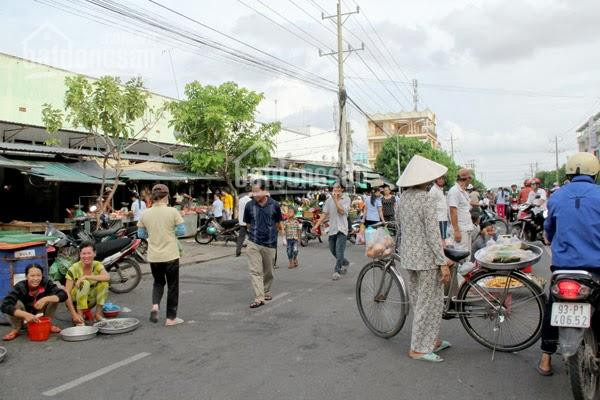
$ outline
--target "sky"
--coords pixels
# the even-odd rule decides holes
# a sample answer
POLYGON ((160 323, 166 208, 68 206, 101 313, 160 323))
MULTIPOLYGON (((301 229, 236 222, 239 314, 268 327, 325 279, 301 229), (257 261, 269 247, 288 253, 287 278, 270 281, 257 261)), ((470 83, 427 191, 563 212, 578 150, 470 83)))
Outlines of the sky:
MULTIPOLYGON (((577 149, 575 129, 600 108, 600 54, 597 50, 600 43, 600 2, 593 0, 510 0, 452 1, 344 0, 341 8, 347 12, 360 7, 360 13, 349 16, 343 28, 346 44, 358 49, 363 41, 366 49, 349 54, 345 64, 347 94, 367 113, 413 110, 410 80, 419 80, 419 108, 429 108, 437 115, 437 131, 442 147, 450 153, 450 137, 454 138, 454 157, 459 164, 474 164, 476 175, 491 188, 522 181, 536 165, 541 170, 554 168, 554 139, 558 138, 560 164, 577 149)), ((337 64, 330 56, 319 57, 319 48, 325 53, 336 47, 335 26, 328 20, 321 20, 323 10, 335 13, 335 0, 231 0, 211 1, 137 0, 117 1, 120 5, 170 25, 173 30, 159 34, 127 19, 115 20, 88 1, 24 0, 5 2, 0 10, 3 31, 0 48, 3 52, 93 76, 118 75, 124 79, 141 75, 148 90, 182 99, 185 83, 197 80, 206 85, 234 81, 266 96, 258 111, 260 121, 281 120, 284 126, 311 132, 334 130, 336 93, 269 71, 263 71, 229 59, 196 41, 183 44, 179 35, 226 44, 237 54, 246 54, 299 71, 331 86, 337 84, 337 64), (62 3, 76 8, 75 15, 56 8, 62 3)), ((295 142, 289 132, 281 141, 306 154, 336 153, 335 136, 324 135, 295 142)), ((367 152, 366 118, 352 107, 348 115, 352 126, 355 153, 367 152)))

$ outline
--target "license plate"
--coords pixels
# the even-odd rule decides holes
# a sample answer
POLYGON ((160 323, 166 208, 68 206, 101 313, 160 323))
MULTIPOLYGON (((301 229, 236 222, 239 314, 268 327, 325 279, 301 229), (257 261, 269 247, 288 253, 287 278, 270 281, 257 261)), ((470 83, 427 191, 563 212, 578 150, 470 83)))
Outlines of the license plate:
POLYGON ((591 305, 586 303, 558 303, 554 302, 552 306, 551 319, 551 325, 559 327, 584 328, 589 328, 591 319, 591 305))

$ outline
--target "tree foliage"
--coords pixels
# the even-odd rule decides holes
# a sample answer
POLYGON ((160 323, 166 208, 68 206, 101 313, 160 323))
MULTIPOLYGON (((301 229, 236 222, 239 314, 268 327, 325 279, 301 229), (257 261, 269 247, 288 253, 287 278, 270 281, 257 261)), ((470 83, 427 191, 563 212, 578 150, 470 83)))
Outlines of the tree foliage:
POLYGON ((551 189, 556 181, 561 185, 567 179, 565 169, 565 164, 559 169, 558 180, 557 179, 556 170, 546 171, 539 171, 535 176, 541 180, 541 184, 543 188, 551 189))
POLYGON ((263 94, 243 88, 232 82, 226 82, 219 86, 203 85, 196 81, 186 85, 185 92, 186 100, 170 103, 169 108, 172 114, 171 124, 179 134, 178 140, 191 146, 189 150, 177 156, 191 171, 198 173, 213 173, 223 178, 234 193, 236 192, 234 184, 235 178, 243 175, 240 171, 250 167, 259 167, 267 165, 271 158, 270 154, 274 147, 274 138, 281 128, 279 123, 256 124, 256 108, 264 98, 263 94))
MULTIPOLYGON (((400 170, 403 171, 412 157, 417 154, 448 167, 446 186, 448 188, 455 184, 457 173, 460 168, 447 153, 439 149, 435 149, 427 142, 422 142, 415 138, 399 136, 394 136, 385 140, 383 147, 376 160, 375 169, 384 176, 394 182, 398 180, 397 167, 397 149, 399 149, 400 170)), ((485 186, 474 178, 473 185, 480 190, 484 190, 485 186)))
POLYGON ((103 162, 103 171, 101 193, 103 193, 106 181, 106 168, 114 169, 115 173, 112 192, 101 206, 101 212, 105 210, 118 186, 118 179, 122 171, 122 154, 146 135, 161 117, 164 111, 164 106, 156 109, 148 106, 148 99, 150 95, 143 87, 142 78, 134 78, 122 84, 118 77, 105 76, 92 82, 83 76, 65 77, 66 92, 63 111, 47 103, 43 105, 42 118, 48 132, 53 136, 46 143, 50 145, 57 145, 59 141, 56 135, 66 122, 77 129, 84 129, 95 141, 100 143, 99 149, 102 154, 103 162), (141 127, 137 122, 142 121, 141 127))

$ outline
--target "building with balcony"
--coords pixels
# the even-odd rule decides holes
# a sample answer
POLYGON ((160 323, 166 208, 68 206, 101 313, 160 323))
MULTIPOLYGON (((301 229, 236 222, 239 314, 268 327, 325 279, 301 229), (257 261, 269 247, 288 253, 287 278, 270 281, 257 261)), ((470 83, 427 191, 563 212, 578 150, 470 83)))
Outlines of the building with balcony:
POLYGON ((422 111, 415 111, 381 114, 371 114, 368 123, 367 137, 368 141, 368 162, 371 167, 374 167, 376 159, 381 150, 386 139, 395 135, 401 135, 405 137, 413 137, 425 142, 430 143, 434 148, 438 148, 439 144, 436 131, 436 116, 431 110, 426 109, 422 111))
POLYGON ((578 149, 581 152, 589 152, 593 153, 598 157, 600 157, 600 112, 591 117, 590 119, 576 130, 577 137, 578 149))

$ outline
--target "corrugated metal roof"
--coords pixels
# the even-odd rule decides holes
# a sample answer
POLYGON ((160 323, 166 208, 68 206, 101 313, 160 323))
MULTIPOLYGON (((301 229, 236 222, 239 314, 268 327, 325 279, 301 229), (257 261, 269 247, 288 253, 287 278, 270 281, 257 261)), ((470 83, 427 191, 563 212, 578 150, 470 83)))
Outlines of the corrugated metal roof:
MULTIPOLYGON (((94 157, 102 157, 102 153, 96 150, 77 149, 60 147, 47 146, 19 143, 0 142, 0 149, 9 151, 24 152, 50 154, 59 154, 94 157)), ((171 164, 182 164, 177 159, 168 157, 153 156, 149 155, 123 154, 122 158, 127 160, 140 161, 154 161, 171 164)))

